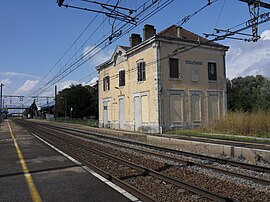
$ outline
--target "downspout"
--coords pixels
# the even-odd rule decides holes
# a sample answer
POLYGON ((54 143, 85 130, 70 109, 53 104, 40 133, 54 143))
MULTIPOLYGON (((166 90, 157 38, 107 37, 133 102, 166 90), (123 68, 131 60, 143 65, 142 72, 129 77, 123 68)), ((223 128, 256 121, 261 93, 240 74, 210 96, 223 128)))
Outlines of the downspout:
POLYGON ((224 107, 223 112, 224 117, 227 113, 227 85, 226 78, 227 80, 226 75, 226 63, 225 59, 226 51, 224 51, 223 58, 224 75, 224 82, 223 86, 224 84, 223 97, 223 109, 224 107))
POLYGON ((161 73, 160 54, 161 56, 160 49, 160 43, 161 42, 157 41, 156 53, 157 61, 157 88, 158 104, 158 117, 159 125, 158 123, 159 129, 159 133, 161 134, 163 133, 162 122, 162 99, 161 93, 162 95, 162 84, 161 73))

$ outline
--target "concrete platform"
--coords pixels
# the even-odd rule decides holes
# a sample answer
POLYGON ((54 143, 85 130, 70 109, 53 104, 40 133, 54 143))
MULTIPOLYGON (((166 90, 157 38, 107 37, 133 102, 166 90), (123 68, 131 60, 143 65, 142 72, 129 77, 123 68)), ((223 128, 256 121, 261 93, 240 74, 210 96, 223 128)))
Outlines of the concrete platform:
POLYGON ((119 202, 132 201, 139 201, 137 199, 121 189, 117 191, 99 179, 94 176, 82 166, 72 161, 13 123, 10 123, 14 136, 15 140, 13 139, 8 126, 8 122, 1 123, 0 134, 0 201, 66 201, 81 201, 98 201, 102 202, 107 201, 115 201, 119 202), (41 200, 33 200, 33 192, 39 195, 41 200), (18 148, 21 152, 22 156, 18 155, 18 148), (23 168, 21 163, 25 163, 26 166, 23 168), (29 177, 34 181, 29 183, 29 177), (15 147, 16 143, 17 142, 18 147, 15 147), (124 195, 129 195, 129 198, 128 198, 124 195), (24 162, 21 161, 23 157, 24 162))

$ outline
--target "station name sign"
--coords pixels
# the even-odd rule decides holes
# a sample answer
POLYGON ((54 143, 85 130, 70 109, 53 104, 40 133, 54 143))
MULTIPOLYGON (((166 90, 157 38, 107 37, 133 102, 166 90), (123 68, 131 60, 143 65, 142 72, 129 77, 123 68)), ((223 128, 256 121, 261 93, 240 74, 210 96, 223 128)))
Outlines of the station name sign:
POLYGON ((185 62, 186 64, 199 65, 203 65, 203 62, 199 61, 187 60, 185 62))

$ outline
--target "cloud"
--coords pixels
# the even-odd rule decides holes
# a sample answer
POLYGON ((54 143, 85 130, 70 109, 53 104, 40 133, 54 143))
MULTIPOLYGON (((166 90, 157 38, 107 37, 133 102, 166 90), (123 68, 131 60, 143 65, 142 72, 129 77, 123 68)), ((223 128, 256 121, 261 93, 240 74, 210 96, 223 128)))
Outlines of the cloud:
MULTIPOLYGON (((79 82, 75 80, 68 80, 66 81, 60 82, 56 84, 57 88, 57 90, 58 92, 66 88, 67 88, 71 87, 69 86, 73 84, 75 85, 79 84, 79 82)), ((41 94, 41 96, 50 96, 50 97, 52 96, 53 97, 55 93, 54 90, 53 86, 52 88, 51 86, 50 88, 41 94)))
POLYGON ((89 83, 90 87, 91 86, 95 85, 98 80, 98 77, 94 77, 94 79, 93 77, 89 83))
POLYGON ((60 91, 66 88, 69 88, 71 84, 72 86, 72 84, 77 85, 78 83, 78 81, 72 80, 68 80, 61 83, 59 83, 57 84, 58 88, 58 91, 60 91))
POLYGON ((85 59, 90 59, 90 61, 91 65, 96 66, 103 63, 108 60, 111 56, 113 51, 111 50, 104 51, 97 47, 91 46, 86 46, 83 50, 83 56, 85 56, 85 59))
POLYGON ((1 81, 0 79, 0 83, 2 83, 6 86, 10 85, 12 82, 10 79, 2 79, 1 81))
POLYGON ((0 72, 0 78, 5 85, 6 86, 5 90, 5 94, 12 94, 21 93, 25 93, 30 86, 31 81, 40 79, 40 77, 34 75, 30 75, 30 74, 12 71, 9 71, 5 72, 0 72), (17 89, 18 90, 13 90, 13 89, 17 89))
POLYGON ((84 86, 87 85, 94 86, 97 82, 98 81, 98 77, 96 77, 92 78, 89 82, 84 82, 80 83, 84 86))
POLYGON ((270 30, 265 30, 261 35, 261 39, 264 40, 270 40, 270 30))
POLYGON ((15 77, 27 77, 35 79, 39 79, 39 77, 34 75, 27 74, 18 72, 0 72, 1 77, 2 76, 15 77))
POLYGON ((17 89, 14 93, 16 95, 25 95, 31 92, 37 84, 38 82, 38 80, 26 80, 22 86, 17 89))
MULTIPOLYGON (((15 91, 14 95, 19 95, 26 96, 26 98, 23 102, 27 101, 26 104, 27 105, 31 105, 34 99, 27 97, 27 95, 33 96, 37 96, 32 94, 31 94, 38 82, 37 80, 26 80, 22 86, 15 91)), ((71 84, 78 84, 78 81, 72 80, 67 80, 69 81, 65 81, 56 84, 58 92, 66 88, 70 87, 71 84)), ((55 92, 53 87, 51 87, 51 88, 39 95, 39 96, 43 96, 54 97, 55 92)), ((47 103, 47 99, 43 99, 35 98, 37 106, 41 106, 47 103)), ((48 101, 50 102, 54 100, 51 97, 48 101)), ((14 100, 16 101, 15 97, 14 100)), ((17 100, 18 102, 18 99, 17 100)))
POLYGON ((229 45, 230 47, 226 57, 227 67, 227 76, 231 79, 239 76, 256 75, 260 74, 266 77, 270 77, 270 40, 267 39, 270 37, 270 31, 269 32, 264 31, 263 40, 259 40, 259 41, 254 43, 252 42, 238 42, 234 41, 229 45))

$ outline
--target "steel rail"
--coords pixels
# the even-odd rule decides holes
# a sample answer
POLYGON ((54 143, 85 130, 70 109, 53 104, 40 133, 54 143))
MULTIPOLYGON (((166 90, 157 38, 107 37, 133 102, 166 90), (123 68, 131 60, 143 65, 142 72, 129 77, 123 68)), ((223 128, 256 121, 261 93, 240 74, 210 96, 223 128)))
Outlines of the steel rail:
MULTIPOLYGON (((205 197, 212 200, 217 201, 232 202, 237 200, 235 200, 227 197, 217 193, 214 193, 210 191, 197 186, 190 183, 185 182, 181 180, 170 177, 154 170, 146 168, 142 166, 133 163, 114 156, 107 153, 96 150, 83 145, 78 143, 78 141, 71 140, 67 140, 67 138, 64 140, 55 134, 52 134, 47 131, 49 130, 43 129, 42 132, 49 135, 53 136, 58 139, 62 141, 64 141, 72 145, 77 147, 104 157, 117 162, 120 163, 144 173, 146 175, 152 176, 160 179, 168 183, 170 183, 179 187, 181 187, 192 192, 205 197)), ((52 144, 55 145, 54 141, 52 144)))
MULTIPOLYGON (((175 149, 162 147, 145 143, 124 139, 113 137, 96 132, 80 130, 81 129, 68 128, 68 130, 72 130, 71 131, 83 133, 89 135, 97 136, 101 138, 104 138, 122 142, 127 143, 134 144, 140 146, 148 147, 149 148, 166 152, 168 152, 180 155, 184 155, 190 157, 204 159, 202 160, 207 160, 217 162, 221 164, 225 164, 237 167, 245 168, 246 169, 255 171, 260 172, 270 173, 270 168, 266 167, 239 162, 227 159, 223 159, 216 157, 200 154, 184 151, 177 150, 175 149)), ((59 126, 44 124, 42 125, 47 125, 51 127, 66 129, 67 128, 59 126)))
MULTIPOLYGON (((156 153, 156 152, 138 149, 136 148, 124 145, 120 145, 119 143, 111 142, 105 140, 97 139, 97 137, 91 137, 83 135, 85 136, 81 136, 88 139, 96 140, 100 142, 116 146, 121 146, 121 148, 123 148, 135 151, 141 153, 155 156, 169 160, 173 161, 178 163, 185 164, 188 166, 198 166, 206 169, 210 169, 221 173, 224 174, 242 178, 248 180, 250 180, 254 182, 266 185, 270 185, 270 180, 260 178, 243 174, 216 167, 195 162, 186 160, 182 160, 176 157, 171 156, 167 154, 156 153)), ((66 131, 71 134, 76 136, 78 133, 73 132, 68 129, 61 129, 62 131, 66 131)), ((56 129, 51 129, 54 130, 58 130, 56 129)))
MULTIPOLYGON (((155 202, 156 200, 151 196, 133 186, 132 186, 120 179, 99 168, 88 161, 84 159, 75 153, 73 153, 71 154, 70 151, 64 148, 61 148, 61 150, 70 155, 71 155, 77 159, 79 162, 88 167, 109 181, 110 181, 117 185, 128 192, 142 200, 148 202, 155 202)), ((35 135, 42 139, 44 139, 51 144, 55 146, 55 142, 54 142, 49 139, 45 137, 40 135, 40 131, 41 132, 48 134, 50 134, 46 131, 42 131, 37 129, 34 129, 32 126, 31 130, 32 132, 29 131, 30 133, 35 135)), ((59 140, 63 141, 62 139, 59 140)))
MULTIPOLYGON (((140 153, 147 154, 159 157, 173 161, 178 163, 185 164, 188 166, 193 166, 193 165, 201 167, 206 169, 210 169, 224 174, 242 178, 266 185, 270 185, 270 180, 260 178, 243 174, 230 171, 225 169, 219 168, 212 166, 194 162, 193 161, 183 160, 180 159, 166 154, 157 153, 152 151, 142 150, 141 148, 139 149, 132 147, 124 145, 120 145, 119 143, 111 142, 105 140, 97 139, 97 137, 81 136, 84 137, 90 140, 90 138, 100 142, 116 146, 121 146, 121 148, 123 148, 135 151, 140 153)), ((73 132, 68 131, 68 129, 66 129, 71 135, 72 133, 73 132)), ((77 135, 77 133, 73 133, 75 135, 77 135)))

